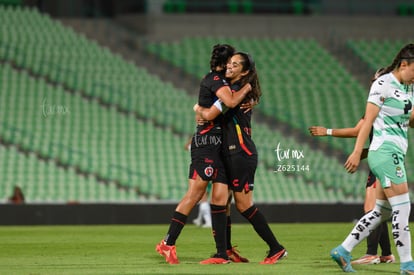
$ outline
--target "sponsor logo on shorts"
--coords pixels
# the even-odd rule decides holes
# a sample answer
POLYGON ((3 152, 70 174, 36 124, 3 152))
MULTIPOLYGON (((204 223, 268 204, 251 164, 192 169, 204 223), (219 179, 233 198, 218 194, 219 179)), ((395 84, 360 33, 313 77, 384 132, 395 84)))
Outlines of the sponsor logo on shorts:
POLYGON ((204 172, 207 177, 211 177, 212 176, 214 171, 213 167, 209 166, 205 168, 204 171, 204 172))
POLYGON ((400 178, 401 178, 405 175, 404 174, 402 170, 401 167, 397 166, 399 167, 396 167, 396 176, 400 178))

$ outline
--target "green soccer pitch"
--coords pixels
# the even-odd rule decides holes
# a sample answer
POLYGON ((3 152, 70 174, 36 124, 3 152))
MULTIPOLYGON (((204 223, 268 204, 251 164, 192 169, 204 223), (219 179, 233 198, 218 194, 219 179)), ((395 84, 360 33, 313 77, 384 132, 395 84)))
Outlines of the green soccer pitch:
MULTIPOLYGON (((329 255, 330 250, 341 242, 352 228, 353 223, 321 223, 317 224, 303 223, 293 224, 270 224, 278 239, 288 250, 289 256, 274 265, 259 265, 266 255, 267 247, 249 224, 236 224, 232 225, 233 245, 237 245, 241 255, 249 259, 250 263, 233 263, 226 265, 200 265, 199 261, 209 257, 215 252, 211 229, 205 229, 189 224, 185 227, 177 243, 177 253, 181 264, 169 266, 155 250, 155 245, 164 237, 169 225, 126 225, 104 226, 6 226, 0 227, 0 274, 10 275, 19 274, 31 275, 58 274, 100 274, 112 274, 116 275, 127 274, 277 274, 295 275, 300 274, 313 275, 343 273, 329 255)), ((358 274, 399 274, 399 263, 392 264, 364 265, 355 265, 358 274)), ((362 256, 367 248, 364 240, 352 253, 355 259, 362 256)), ((397 255, 394 244, 392 244, 393 255, 397 255)))

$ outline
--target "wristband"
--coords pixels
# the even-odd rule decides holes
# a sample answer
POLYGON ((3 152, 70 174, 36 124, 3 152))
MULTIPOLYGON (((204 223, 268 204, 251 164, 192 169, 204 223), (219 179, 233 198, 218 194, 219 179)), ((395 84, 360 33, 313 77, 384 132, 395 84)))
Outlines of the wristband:
POLYGON ((223 102, 219 99, 218 99, 212 104, 221 112, 223 112, 223 107, 221 102, 223 102))
POLYGON ((326 134, 326 135, 331 136, 332 136, 332 129, 327 129, 326 134))

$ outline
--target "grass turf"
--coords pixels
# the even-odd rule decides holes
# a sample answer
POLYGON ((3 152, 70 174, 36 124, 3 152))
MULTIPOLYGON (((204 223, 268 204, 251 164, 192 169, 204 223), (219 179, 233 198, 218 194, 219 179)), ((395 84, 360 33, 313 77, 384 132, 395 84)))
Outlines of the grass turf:
MULTIPOLYGON (((313 275, 343 273, 329 255, 330 249, 338 245, 346 236, 354 225, 350 223, 333 223, 307 224, 270 224, 278 239, 288 250, 288 258, 282 260, 275 265, 259 265, 266 255, 267 246, 257 235, 249 224, 234 224, 232 228, 233 236, 233 245, 237 245, 242 255, 249 259, 251 263, 220 265, 200 265, 199 261, 211 256, 215 251, 211 230, 199 228, 189 223, 184 229, 177 243, 177 253, 181 263, 177 265, 169 265, 155 251, 155 244, 161 240, 168 229, 168 225, 136 225, 98 226, 6 226, 0 227, 0 274, 28 274, 32 275, 55 274, 201 274, 302 274, 313 275)), ((399 263, 394 264, 364 265, 353 266, 359 274, 399 274, 399 263)), ((366 245, 365 241, 352 251, 355 259, 365 253, 366 245)), ((392 252, 396 255, 395 247, 392 243, 392 252)))

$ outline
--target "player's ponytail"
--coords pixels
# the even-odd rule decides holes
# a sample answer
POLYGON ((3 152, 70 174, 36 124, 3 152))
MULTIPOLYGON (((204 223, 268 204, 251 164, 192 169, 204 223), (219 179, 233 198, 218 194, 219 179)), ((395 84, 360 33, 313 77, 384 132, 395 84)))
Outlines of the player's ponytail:
POLYGON ((384 74, 384 71, 387 69, 382 67, 378 69, 377 70, 373 76, 371 80, 371 83, 375 81, 377 78, 384 74))
POLYGON ((210 63, 210 70, 215 71, 218 66, 223 68, 224 69, 225 69, 228 61, 231 56, 233 56, 234 52, 235 52, 235 48, 230 45, 226 44, 218 44, 213 47, 213 49, 211 54, 210 63))
POLYGON ((406 60, 409 64, 410 63, 414 61, 414 44, 410 43, 403 47, 398 53, 395 57, 393 61, 389 66, 384 69, 380 76, 384 74, 392 72, 395 69, 400 67, 402 61, 406 60))

